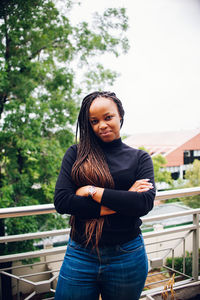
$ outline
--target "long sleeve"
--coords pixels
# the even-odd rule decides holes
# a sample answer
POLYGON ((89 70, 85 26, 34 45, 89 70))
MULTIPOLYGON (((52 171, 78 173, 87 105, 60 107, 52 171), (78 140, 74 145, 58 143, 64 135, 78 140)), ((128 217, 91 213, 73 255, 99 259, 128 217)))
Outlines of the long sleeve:
POLYGON ((102 199, 101 204, 108 207, 113 210, 123 215, 139 217, 146 215, 153 207, 153 204, 155 196, 155 190, 154 175, 153 166, 151 158, 147 152, 140 150, 138 153, 138 165, 135 178, 135 181, 142 179, 148 178, 153 184, 154 188, 146 192, 139 193, 137 192, 127 191, 123 190, 105 189, 103 195, 102 199))
POLYGON ((56 183, 54 200, 54 204, 57 211, 61 214, 69 214, 77 216, 84 219, 97 218, 100 216, 100 205, 87 197, 77 196, 75 193, 77 188, 71 178, 71 172, 72 166, 76 158, 77 149, 75 145, 69 148, 66 152, 63 159, 60 172, 56 183))

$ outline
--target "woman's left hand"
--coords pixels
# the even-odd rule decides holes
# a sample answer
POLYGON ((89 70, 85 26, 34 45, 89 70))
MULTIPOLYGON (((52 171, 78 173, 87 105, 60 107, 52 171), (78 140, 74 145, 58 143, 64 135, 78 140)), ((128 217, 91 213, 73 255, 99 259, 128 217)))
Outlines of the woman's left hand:
POLYGON ((76 195, 80 196, 84 196, 87 197, 88 195, 88 193, 89 185, 81 187, 76 190, 76 195))
MULTIPOLYGON (((96 190, 96 191, 92 198, 93 198, 93 200, 99 203, 101 203, 102 196, 104 191, 104 188, 96 187, 95 186, 96 190)), ((76 190, 76 195, 81 196, 83 196, 88 197, 89 193, 88 194, 89 190, 89 187, 91 187, 91 185, 87 185, 82 187, 81 187, 76 190)))

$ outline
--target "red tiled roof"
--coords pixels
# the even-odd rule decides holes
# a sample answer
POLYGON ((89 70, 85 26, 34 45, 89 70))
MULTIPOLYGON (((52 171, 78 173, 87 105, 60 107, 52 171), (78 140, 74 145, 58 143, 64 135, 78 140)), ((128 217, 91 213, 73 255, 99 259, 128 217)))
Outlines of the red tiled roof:
POLYGON ((143 133, 134 134, 125 139, 123 142, 132 147, 135 148, 143 147, 149 151, 151 155, 161 154, 165 156, 170 152, 174 150, 178 147, 179 147, 195 136, 200 133, 200 128, 196 129, 190 130, 185 130, 166 132, 143 133))

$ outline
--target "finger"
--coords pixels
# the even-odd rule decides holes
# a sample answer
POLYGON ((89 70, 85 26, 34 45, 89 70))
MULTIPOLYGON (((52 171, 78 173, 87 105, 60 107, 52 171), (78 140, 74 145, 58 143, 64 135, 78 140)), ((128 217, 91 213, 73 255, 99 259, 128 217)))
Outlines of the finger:
POLYGON ((132 186, 129 190, 129 191, 133 191, 138 192, 140 190, 146 189, 150 190, 148 189, 153 189, 154 187, 152 183, 142 182, 143 183, 134 184, 134 186, 132 186))
POLYGON ((141 179, 139 180, 138 180, 134 183, 141 182, 147 182, 151 179, 141 179))
POLYGON ((143 179, 141 180, 137 181, 136 180, 135 185, 138 186, 142 184, 150 184, 152 183, 147 180, 143 179))
POLYGON ((136 192, 142 193, 140 192, 145 192, 151 190, 149 188, 143 188, 145 189, 140 189, 136 192))
POLYGON ((152 185, 152 182, 144 181, 142 181, 141 184, 152 185))
POLYGON ((139 186, 141 185, 139 184, 146 183, 150 180, 148 179, 139 179, 141 180, 137 180, 132 186, 132 188, 137 188, 139 186))
POLYGON ((153 187, 153 185, 151 184, 142 184, 137 187, 136 188, 136 189, 147 188, 152 189, 153 187))
POLYGON ((141 190, 139 191, 145 191, 150 190, 154 188, 152 184, 151 186, 140 186, 137 190, 137 191, 141 190))
POLYGON ((146 188, 144 187, 149 188, 153 188, 153 185, 151 184, 147 184, 149 185, 145 184, 140 187, 142 187, 146 188))

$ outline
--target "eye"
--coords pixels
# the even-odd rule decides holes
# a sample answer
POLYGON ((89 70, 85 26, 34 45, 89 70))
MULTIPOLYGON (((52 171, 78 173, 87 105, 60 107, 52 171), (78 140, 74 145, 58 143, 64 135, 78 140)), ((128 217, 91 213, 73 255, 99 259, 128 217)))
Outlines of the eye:
POLYGON ((90 121, 91 125, 94 125, 98 123, 98 121, 96 120, 92 120, 90 121))
POLYGON ((112 117, 113 116, 110 115, 106 116, 105 120, 109 121, 110 119, 111 121, 112 117))

